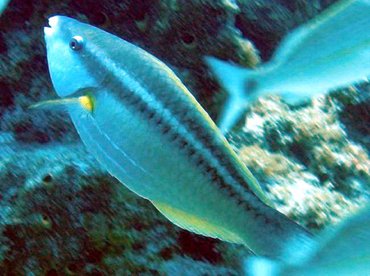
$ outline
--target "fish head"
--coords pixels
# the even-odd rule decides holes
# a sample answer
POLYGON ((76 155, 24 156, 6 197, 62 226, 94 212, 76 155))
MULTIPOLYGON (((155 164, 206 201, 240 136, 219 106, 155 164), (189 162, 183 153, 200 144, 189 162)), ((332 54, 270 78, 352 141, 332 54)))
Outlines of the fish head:
POLYGON ((49 70, 53 85, 57 93, 61 97, 70 96, 81 90, 88 88, 95 88, 100 86, 105 77, 104 73, 99 73, 99 68, 96 68, 95 72, 91 72, 92 66, 89 66, 93 61, 94 56, 99 52, 99 42, 103 40, 107 33, 92 26, 80 22, 74 19, 64 16, 54 16, 49 18, 49 23, 50 27, 44 27, 44 34, 47 51, 47 57, 49 70))

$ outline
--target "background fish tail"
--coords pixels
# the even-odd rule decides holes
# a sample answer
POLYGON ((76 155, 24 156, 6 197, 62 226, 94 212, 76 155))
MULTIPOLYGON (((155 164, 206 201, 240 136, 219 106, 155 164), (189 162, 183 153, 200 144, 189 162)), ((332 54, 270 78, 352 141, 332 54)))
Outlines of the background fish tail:
POLYGON ((244 68, 212 57, 206 57, 205 60, 207 64, 211 69, 224 89, 225 89, 228 94, 228 98, 221 114, 218 124, 219 127, 223 133, 227 133, 234 124, 240 119, 250 100, 250 95, 255 93, 254 88, 256 74, 253 70, 244 68))
POLYGON ((251 257, 244 261, 244 266, 246 274, 251 276, 255 275, 262 276, 269 276, 280 275, 280 270, 281 268, 279 264, 275 261, 266 258, 260 257, 251 257))

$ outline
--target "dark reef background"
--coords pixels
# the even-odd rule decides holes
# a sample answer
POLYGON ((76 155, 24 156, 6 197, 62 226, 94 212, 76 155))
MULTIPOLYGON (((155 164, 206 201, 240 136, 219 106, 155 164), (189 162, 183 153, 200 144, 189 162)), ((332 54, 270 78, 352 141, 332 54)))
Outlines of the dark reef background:
MULTIPOLYGON (((199 275, 239 275, 242 270, 241 260, 250 253, 245 248, 196 235, 180 229, 167 221, 149 203, 133 194, 104 171, 83 147, 68 117, 59 111, 29 110, 28 106, 38 101, 56 97, 49 80, 43 31, 48 17, 58 14, 67 15, 99 27, 142 47, 168 64, 178 75, 215 120, 225 95, 202 62, 203 55, 211 55, 252 68, 269 58, 280 40, 288 31, 312 18, 335 0, 304 1, 276 0, 124 0, 80 1, 12 0, 0 17, 0 275, 115 275, 138 274, 199 275)), ((370 169, 369 150, 370 145, 369 84, 363 84, 317 98, 303 106, 292 108, 273 96, 260 100, 248 110, 245 121, 228 136, 239 156, 257 177, 280 211, 313 231, 321 230, 362 206, 369 198, 370 169)))

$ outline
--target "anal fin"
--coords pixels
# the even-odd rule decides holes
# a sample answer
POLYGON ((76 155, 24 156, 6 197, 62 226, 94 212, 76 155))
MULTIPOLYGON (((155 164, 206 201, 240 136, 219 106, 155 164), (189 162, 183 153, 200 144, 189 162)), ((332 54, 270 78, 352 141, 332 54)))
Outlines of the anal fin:
POLYGON ((195 215, 187 213, 182 210, 173 207, 159 202, 152 202, 153 205, 168 219, 173 223, 181 228, 185 229, 194 233, 226 241, 234 243, 243 244, 243 240, 235 233, 229 230, 214 224, 210 222, 205 219, 195 215))

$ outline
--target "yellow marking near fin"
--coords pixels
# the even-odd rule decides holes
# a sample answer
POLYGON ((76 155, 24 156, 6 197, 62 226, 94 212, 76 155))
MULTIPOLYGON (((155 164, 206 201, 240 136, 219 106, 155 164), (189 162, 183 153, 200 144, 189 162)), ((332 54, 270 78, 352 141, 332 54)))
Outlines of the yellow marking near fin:
POLYGON ((29 109, 43 108, 52 106, 56 106, 74 104, 79 104, 85 109, 90 112, 92 112, 94 108, 94 100, 92 96, 88 95, 84 95, 84 96, 70 98, 58 99, 42 101, 29 106, 29 109))
POLYGON ((244 241, 236 234, 222 227, 213 224, 209 222, 202 218, 196 216, 192 214, 189 214, 181 210, 172 207, 166 204, 161 203, 157 202, 152 202, 153 205, 168 219, 173 223, 178 226, 189 231, 206 236, 223 240, 234 243, 244 244, 244 241))
POLYGON ((82 107, 91 112, 94 110, 94 101, 93 97, 89 95, 85 95, 78 98, 79 102, 80 103, 82 107))

